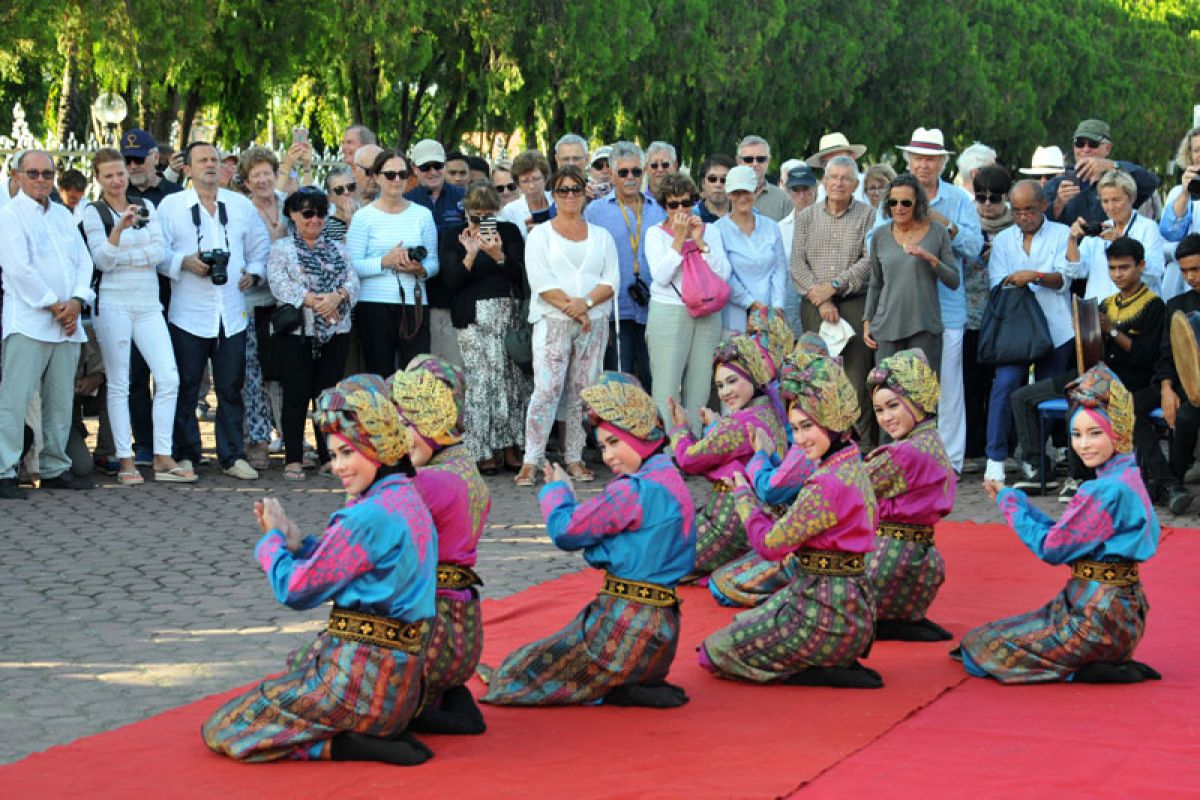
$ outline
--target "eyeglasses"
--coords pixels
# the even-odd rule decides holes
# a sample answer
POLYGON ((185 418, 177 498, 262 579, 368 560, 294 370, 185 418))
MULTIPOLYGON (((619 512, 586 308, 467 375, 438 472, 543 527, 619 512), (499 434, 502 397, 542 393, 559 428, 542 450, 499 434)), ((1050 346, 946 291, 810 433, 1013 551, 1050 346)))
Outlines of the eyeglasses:
POLYGON ((48 181, 53 179, 57 173, 53 169, 43 170, 38 170, 30 169, 23 172, 30 180, 44 180, 48 181))
POLYGON ((1076 137, 1073 143, 1076 148, 1085 149, 1083 148, 1097 149, 1103 144, 1103 140, 1098 140, 1087 137, 1076 137))
POLYGON ((417 167, 420 171, 424 173, 432 171, 441 171, 444 167, 444 162, 428 162, 417 167))
POLYGON ((566 197, 572 195, 582 195, 585 190, 584 186, 577 184, 573 184, 569 185, 562 185, 555 187, 554 192, 555 195, 561 197, 566 197))
POLYGON ((765 155, 761 155, 757 156, 741 156, 740 159, 744 164, 750 164, 755 163, 764 164, 769 163, 770 157, 765 155))
POLYGON ((887 201, 887 206, 892 209, 898 205, 907 208, 911 208, 914 204, 914 200, 908 199, 903 199, 889 198, 887 201))
POLYGON ((323 219, 327 216, 327 212, 320 211, 310 208, 299 211, 301 217, 306 220, 310 220, 316 217, 323 219))
POLYGON ((1002 202, 1005 196, 1001 193, 975 192, 975 201, 982 204, 997 204, 1002 202))
POLYGON ((726 184, 726 176, 722 175, 720 176, 709 174, 705 178, 708 183, 715 183, 726 184))
POLYGON ((650 162, 647 166, 652 170, 669 170, 672 166, 671 162, 650 162))
POLYGON ((591 168, 598 170, 605 170, 609 168, 609 160, 606 158, 597 159, 591 163, 591 168))
POLYGON ((885 192, 887 188, 886 184, 883 185, 869 186, 865 189, 866 193, 871 194, 879 194, 885 192))
POLYGON ((378 174, 385 179, 389 181, 406 180, 409 176, 409 170, 400 170, 398 171, 382 171, 378 174))
POLYGON ((669 210, 676 210, 681 208, 688 209, 692 208, 693 202, 690 198, 685 200, 669 200, 665 202, 665 207, 669 210))
POLYGON ((631 176, 635 177, 642 177, 644 173, 643 169, 639 167, 633 168, 620 168, 616 170, 617 177, 624 178, 631 176))
POLYGON ((343 185, 332 187, 330 191, 334 194, 340 196, 347 194, 352 194, 356 192, 357 188, 356 182, 351 182, 343 185))
POLYGON ((515 183, 501 184, 496 184, 494 187, 497 192, 502 194, 504 193, 513 192, 518 190, 518 184, 514 182, 515 183))
POLYGON ((130 155, 125 155, 124 159, 127 164, 133 164, 140 165, 145 162, 145 157, 130 155))

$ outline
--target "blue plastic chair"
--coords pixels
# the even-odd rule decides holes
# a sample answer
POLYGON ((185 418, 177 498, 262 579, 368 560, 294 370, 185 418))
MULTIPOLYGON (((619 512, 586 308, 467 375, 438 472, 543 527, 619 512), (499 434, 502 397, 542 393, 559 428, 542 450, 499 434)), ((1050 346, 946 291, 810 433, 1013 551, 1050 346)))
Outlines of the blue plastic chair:
POLYGON ((1068 404, 1065 398, 1055 398, 1039 403, 1037 407, 1039 434, 1039 457, 1038 466, 1041 494, 1045 496, 1046 486, 1046 437, 1048 423, 1058 420, 1065 420, 1068 409, 1068 404))

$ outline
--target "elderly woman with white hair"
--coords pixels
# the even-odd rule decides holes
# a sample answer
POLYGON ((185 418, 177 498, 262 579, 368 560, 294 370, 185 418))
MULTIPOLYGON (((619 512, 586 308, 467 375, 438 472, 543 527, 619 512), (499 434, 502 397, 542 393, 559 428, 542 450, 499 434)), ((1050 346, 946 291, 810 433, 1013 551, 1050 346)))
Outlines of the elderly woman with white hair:
POLYGON ((646 167, 648 178, 647 187, 650 195, 657 196, 663 179, 668 175, 678 171, 678 159, 675 147, 666 141, 653 141, 646 149, 646 167))
POLYGON ((1116 168, 1105 173, 1098 182, 1097 187, 1102 207, 1108 216, 1098 231, 1088 228, 1085 218, 1078 217, 1071 226, 1071 236, 1068 241, 1064 274, 1071 278, 1088 280, 1083 297, 1101 301, 1119 291, 1109 275, 1106 253, 1110 244, 1124 235, 1141 242, 1145 251, 1145 267, 1142 280, 1152 292, 1159 295, 1165 268, 1164 247, 1158 224, 1152 219, 1142 216, 1133 208, 1137 194, 1137 185, 1131 174, 1116 168))
POLYGON ((974 178, 977 171, 982 168, 996 164, 997 160, 997 154, 995 150, 987 145, 977 141, 962 151, 956 161, 959 183, 969 196, 974 197, 975 193, 974 184, 974 178))

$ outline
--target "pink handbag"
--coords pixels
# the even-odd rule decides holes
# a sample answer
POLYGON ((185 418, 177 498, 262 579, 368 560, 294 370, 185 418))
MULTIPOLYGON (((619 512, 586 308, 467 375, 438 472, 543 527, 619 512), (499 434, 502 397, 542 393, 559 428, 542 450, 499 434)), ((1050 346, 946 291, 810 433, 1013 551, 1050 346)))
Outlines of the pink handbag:
POLYGON ((694 240, 688 238, 682 246, 682 289, 675 289, 692 318, 707 316, 724 308, 731 294, 730 286, 716 274, 705 260, 694 240))

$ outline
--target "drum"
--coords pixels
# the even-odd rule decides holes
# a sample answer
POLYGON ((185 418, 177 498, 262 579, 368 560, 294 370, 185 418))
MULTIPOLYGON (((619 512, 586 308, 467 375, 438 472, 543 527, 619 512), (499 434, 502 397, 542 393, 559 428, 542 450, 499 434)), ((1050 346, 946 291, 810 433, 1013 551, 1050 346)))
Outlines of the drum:
POLYGON ((1072 298, 1076 356, 1078 373, 1081 375, 1103 359, 1104 353, 1103 337, 1100 322, 1099 306, 1095 299, 1083 299, 1073 295, 1072 298))
POLYGON ((1179 309, 1172 316, 1170 323, 1170 340, 1174 364, 1185 394, 1192 405, 1200 406, 1200 347, 1197 342, 1200 338, 1200 311, 1185 312, 1179 309))

